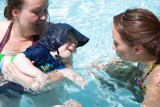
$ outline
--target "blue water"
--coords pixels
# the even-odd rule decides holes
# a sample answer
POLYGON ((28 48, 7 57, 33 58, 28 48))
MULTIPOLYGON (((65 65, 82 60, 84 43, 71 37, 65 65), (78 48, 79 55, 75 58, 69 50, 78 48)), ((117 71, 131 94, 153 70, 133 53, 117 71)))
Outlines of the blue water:
MULTIPOLYGON (((60 22, 64 22, 69 24, 73 26, 85 35, 90 38, 89 43, 83 47, 79 48, 73 58, 74 62, 73 66, 75 71, 79 73, 83 76, 87 83, 87 84, 84 90, 69 81, 61 82, 54 88, 51 90, 38 95, 30 95, 26 94, 22 95, 22 98, 13 99, 11 98, 6 98, 9 102, 6 107, 18 107, 18 99, 20 99, 19 107, 50 107, 57 104, 61 104, 69 99, 73 99, 81 103, 85 107, 139 107, 142 103, 132 100, 133 96, 132 92, 126 89, 119 86, 115 79, 114 79, 106 73, 102 71, 96 71, 103 75, 103 80, 107 81, 113 88, 105 86, 96 78, 88 75, 86 70, 86 66, 95 61, 103 61, 108 62, 111 58, 116 57, 115 53, 112 49, 112 42, 113 44, 112 36, 112 32, 113 19, 112 21, 113 16, 122 12, 129 8, 142 8, 150 10, 160 18, 160 0, 50 0, 49 9, 50 21, 56 23, 60 22)), ((0 21, 5 20, 3 16, 3 11, 5 4, 4 0, 0 0, 0 21)), ((129 85, 124 82, 124 85, 129 85)), ((6 102, 1 102, 4 103, 6 102)))

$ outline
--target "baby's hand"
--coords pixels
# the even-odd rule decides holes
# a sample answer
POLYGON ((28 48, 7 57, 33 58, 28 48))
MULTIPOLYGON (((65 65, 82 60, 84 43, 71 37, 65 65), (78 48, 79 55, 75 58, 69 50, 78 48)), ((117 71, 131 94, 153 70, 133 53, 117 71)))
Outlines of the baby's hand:
POLYGON ((82 89, 84 89, 84 87, 86 84, 86 83, 83 77, 82 77, 75 73, 75 74, 72 75, 74 79, 73 82, 75 82, 75 84, 76 84, 80 86, 81 86, 82 89))
POLYGON ((75 72, 71 69, 67 68, 68 69, 62 69, 58 71, 61 72, 63 76, 69 79, 79 86, 83 88, 81 89, 84 89, 84 87, 86 84, 85 79, 84 81, 83 77, 80 76, 75 72))

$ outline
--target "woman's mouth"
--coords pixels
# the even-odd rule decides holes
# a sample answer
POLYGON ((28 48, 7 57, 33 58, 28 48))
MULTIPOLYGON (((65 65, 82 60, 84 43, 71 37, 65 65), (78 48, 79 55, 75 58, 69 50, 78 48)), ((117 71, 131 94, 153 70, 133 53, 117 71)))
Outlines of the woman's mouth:
POLYGON ((71 49, 67 49, 72 53, 73 51, 71 49))
POLYGON ((42 25, 40 24, 36 24, 37 27, 42 27, 42 25))

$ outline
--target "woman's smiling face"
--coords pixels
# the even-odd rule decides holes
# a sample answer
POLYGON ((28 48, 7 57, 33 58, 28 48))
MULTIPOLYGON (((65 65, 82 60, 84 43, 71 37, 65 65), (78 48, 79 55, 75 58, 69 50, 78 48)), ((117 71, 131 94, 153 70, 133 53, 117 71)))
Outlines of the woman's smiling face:
POLYGON ((42 33, 44 29, 44 27, 47 17, 48 4, 48 0, 25 0, 23 7, 21 11, 17 11, 18 13, 16 17, 15 18, 19 24, 20 28, 20 29, 24 34, 33 35, 38 35, 42 33))

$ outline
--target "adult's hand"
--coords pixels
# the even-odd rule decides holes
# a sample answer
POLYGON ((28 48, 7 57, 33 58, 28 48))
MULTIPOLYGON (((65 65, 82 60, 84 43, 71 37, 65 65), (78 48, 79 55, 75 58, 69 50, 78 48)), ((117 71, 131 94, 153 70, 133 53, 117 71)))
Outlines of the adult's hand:
POLYGON ((39 81, 38 82, 36 78, 32 78, 22 73, 18 70, 14 64, 10 63, 9 63, 5 65, 3 69, 4 71, 3 70, 4 77, 6 80, 20 84, 24 87, 28 89, 29 88, 34 90, 38 88, 40 86, 40 82, 39 81))
POLYGON ((48 84, 52 82, 55 82, 63 79, 64 78, 60 72, 51 72, 47 74, 44 73, 40 75, 37 78, 33 78, 22 73, 18 70, 14 64, 10 63, 9 63, 5 66, 4 67, 5 72, 4 77, 4 78, 9 81, 18 83, 25 87, 25 88, 29 89, 36 90, 40 89, 44 87, 48 84))
POLYGON ((62 74, 62 73, 56 71, 56 72, 53 71, 47 74, 48 77, 47 80, 49 82, 56 82, 62 80, 64 78, 62 74))

